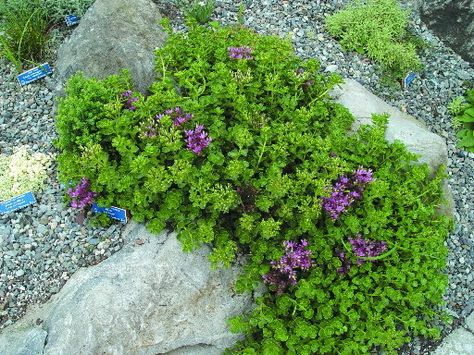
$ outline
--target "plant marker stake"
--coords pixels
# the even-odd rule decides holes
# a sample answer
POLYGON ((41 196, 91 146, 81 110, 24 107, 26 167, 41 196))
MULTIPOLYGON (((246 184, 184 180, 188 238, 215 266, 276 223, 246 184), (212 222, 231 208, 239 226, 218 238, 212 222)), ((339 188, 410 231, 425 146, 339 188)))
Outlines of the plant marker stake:
POLYGON ((97 213, 105 213, 111 218, 119 221, 125 224, 128 222, 127 211, 124 209, 118 208, 113 206, 109 208, 104 207, 100 207, 96 204, 94 203, 91 208, 92 212, 97 213))
POLYGON ((414 73, 408 73, 404 79, 403 80, 403 85, 404 89, 408 89, 408 88, 414 80, 416 76, 416 74, 414 73))
POLYGON ((13 212, 26 207, 30 205, 34 204, 37 202, 35 197, 32 192, 28 192, 21 195, 12 198, 1 203, 0 204, 0 214, 6 214, 10 212, 13 212))
POLYGON ((78 17, 74 15, 67 15, 65 18, 65 22, 68 27, 74 26, 75 25, 79 23, 79 17, 78 17))
POLYGON ((17 76, 17 79, 20 85, 23 86, 52 74, 53 70, 52 69, 48 63, 44 63, 44 64, 29 70, 17 76))

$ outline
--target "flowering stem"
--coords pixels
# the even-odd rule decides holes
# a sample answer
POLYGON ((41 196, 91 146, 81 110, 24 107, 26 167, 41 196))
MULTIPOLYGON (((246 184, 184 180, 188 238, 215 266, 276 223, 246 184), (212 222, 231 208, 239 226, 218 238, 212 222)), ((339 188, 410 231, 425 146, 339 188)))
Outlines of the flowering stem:
POLYGON ((162 55, 160 55, 160 59, 162 66, 162 81, 164 81, 166 76, 166 69, 164 61, 162 55))
POLYGON ((396 246, 395 244, 394 247, 388 251, 384 253, 377 256, 371 257, 367 257, 359 256, 358 258, 365 261, 371 261, 380 260, 385 258, 394 253, 398 248, 397 244, 396 246))
POLYGON ((260 163, 262 158, 265 151, 267 140, 267 138, 265 138, 265 140, 263 144, 262 149, 259 156, 256 167, 257 169, 260 163))

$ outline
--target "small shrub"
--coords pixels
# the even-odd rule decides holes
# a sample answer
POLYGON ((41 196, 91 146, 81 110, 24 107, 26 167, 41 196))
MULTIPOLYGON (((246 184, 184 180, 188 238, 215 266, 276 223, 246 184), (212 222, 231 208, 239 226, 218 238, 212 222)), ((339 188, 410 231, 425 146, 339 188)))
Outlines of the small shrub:
POLYGON ((339 40, 342 46, 348 50, 353 50, 362 54, 366 54, 372 59, 381 64, 384 69, 392 76, 399 79, 403 78, 409 71, 417 70, 421 67, 421 63, 416 53, 416 44, 411 40, 407 31, 408 15, 395 0, 369 0, 365 1, 355 1, 339 12, 328 17, 326 24, 328 31, 339 40))
POLYGON ((40 6, 40 0, 27 1, 19 0, 7 0, 0 5, 0 54, 15 65, 19 72, 27 64, 37 64, 42 61, 48 38, 48 31, 49 23, 46 11, 40 6))
POLYGON ((458 143, 459 147, 460 147, 474 153, 474 89, 467 90, 465 96, 456 98, 449 106, 450 112, 454 116, 453 121, 454 126, 458 129, 457 136, 459 140, 458 143))
POLYGON ((209 22, 211 16, 215 8, 216 0, 175 0, 176 6, 180 7, 186 17, 194 19, 198 23, 203 25, 209 22))
POLYGON ((82 16, 85 12, 92 4, 95 0, 41 0, 41 5, 45 10, 50 20, 55 23, 64 23, 65 17, 67 15, 71 15, 82 16))
POLYGON ((164 47, 156 51, 159 76, 147 98, 130 90, 130 79, 126 73, 101 80, 86 78, 79 74, 71 78, 66 87, 67 96, 60 101, 57 118, 60 179, 76 183, 87 177, 100 205, 128 208, 136 221, 146 221, 151 232, 159 232, 164 228, 174 228, 185 250, 191 250, 207 242, 212 248, 210 259, 214 265, 230 265, 238 252, 248 254, 247 263, 235 287, 240 291, 251 291, 265 283, 269 288, 257 301, 255 311, 231 320, 232 330, 245 333, 246 339, 228 352, 251 354, 366 354, 376 347, 392 353, 413 335, 436 336, 440 333, 432 324, 440 318, 434 308, 441 303, 447 279, 444 273, 447 251, 444 242, 451 221, 435 212, 442 200, 442 170, 432 177, 427 166, 414 164, 416 158, 399 142, 389 144, 385 139, 387 116, 373 116, 374 126, 364 126, 356 133, 348 135, 353 119, 348 110, 333 101, 327 93, 341 80, 337 75, 323 75, 316 59, 304 61, 295 55, 290 42, 273 36, 260 36, 244 27, 191 26, 189 32, 170 35, 164 47))

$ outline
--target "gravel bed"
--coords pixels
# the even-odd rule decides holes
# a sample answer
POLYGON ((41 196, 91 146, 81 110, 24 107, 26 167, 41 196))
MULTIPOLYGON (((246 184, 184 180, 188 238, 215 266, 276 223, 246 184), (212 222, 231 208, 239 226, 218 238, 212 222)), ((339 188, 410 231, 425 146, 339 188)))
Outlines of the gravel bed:
MULTIPOLYGON (((357 53, 344 51, 338 43, 324 29, 325 17, 344 7, 348 0, 264 0, 257 1, 247 0, 244 16, 244 24, 260 33, 277 35, 290 38, 298 55, 304 58, 317 58, 321 62, 322 70, 340 73, 343 77, 355 79, 387 102, 426 123, 429 129, 446 139, 448 150, 448 169, 449 181, 455 200, 455 230, 446 240, 449 251, 447 272, 449 276, 449 286, 445 295, 447 310, 453 318, 453 324, 442 329, 444 334, 461 324, 474 308, 474 153, 468 153, 457 148, 455 144, 456 138, 447 106, 455 97, 462 95, 474 80, 474 70, 458 55, 444 45, 420 20, 415 10, 410 19, 410 30, 429 44, 420 56, 424 67, 408 89, 403 89, 399 84, 391 85, 384 84, 380 68, 377 64, 357 53)), ((211 19, 224 24, 234 24, 238 23, 239 2, 231 0, 220 0, 211 19)), ((182 31, 184 27, 178 9, 160 0, 155 0, 164 10, 164 15, 171 18, 175 30, 182 31)), ((416 339, 403 350, 403 353, 428 353, 435 343, 416 339)))
MULTIPOLYGON (((123 243, 120 237, 121 225, 113 224, 107 229, 96 228, 76 223, 75 218, 77 211, 70 208, 64 203, 64 190, 58 182, 56 164, 54 163, 48 168, 48 177, 43 190, 35 194, 38 203, 21 210, 0 216, 0 329, 11 324, 24 314, 28 305, 45 302, 52 294, 56 294, 73 273, 80 267, 96 264, 120 249, 123 243)), ((53 112, 54 99, 53 92, 48 87, 52 79, 41 80, 24 87, 19 87, 13 67, 4 61, 0 61, 0 152, 9 155, 18 145, 28 145, 30 152, 45 153, 54 157, 57 153, 51 142, 56 138, 53 112)))
MULTIPOLYGON (((462 94, 474 77, 474 70, 456 54, 448 48, 422 24, 416 14, 412 16, 411 26, 414 32, 428 42, 429 46, 422 55, 422 61, 425 66, 408 90, 381 84, 380 67, 361 55, 343 51, 339 45, 324 29, 324 18, 342 7, 346 0, 268 0, 258 1, 246 0, 245 24, 263 34, 273 34, 291 37, 298 55, 305 58, 316 57, 321 61, 323 70, 337 72, 348 78, 353 78, 393 105, 425 122, 430 130, 446 138, 449 156, 448 173, 456 204, 456 229, 446 240, 450 251, 448 261, 449 287, 445 296, 447 308, 455 320, 454 325, 460 324, 474 308, 474 183, 474 154, 459 150, 455 145, 456 137, 446 107, 453 98, 462 94)), ((116 224, 107 229, 99 229, 75 223, 76 212, 63 203, 63 190, 57 180, 56 165, 50 168, 45 190, 37 194, 38 203, 20 211, 0 217, 0 328, 9 325, 23 314, 28 304, 43 302, 56 293, 78 267, 96 264, 121 248, 123 242, 120 236, 122 227, 116 224)), ((57 154, 52 144, 55 134, 52 110, 54 98, 47 79, 21 88, 17 84, 14 71, 6 62, 0 60, 0 151, 9 154, 14 146, 28 144, 31 150, 49 154, 57 154)), ((225 24, 236 23, 240 3, 232 0, 219 1, 213 19, 225 24)), ((162 7, 164 15, 171 18, 176 29, 184 29, 177 8, 164 0, 156 0, 162 7)), ((426 353, 431 345, 416 338, 404 353, 426 353)))

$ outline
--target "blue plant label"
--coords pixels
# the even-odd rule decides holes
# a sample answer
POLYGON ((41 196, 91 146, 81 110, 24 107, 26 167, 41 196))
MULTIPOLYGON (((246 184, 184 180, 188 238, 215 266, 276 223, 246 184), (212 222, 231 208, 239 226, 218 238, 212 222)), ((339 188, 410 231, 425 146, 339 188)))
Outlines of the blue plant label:
POLYGON ((5 214, 11 212, 13 212, 33 204, 36 203, 36 199, 32 192, 28 192, 21 195, 12 198, 1 203, 0 204, 0 214, 5 214))
POLYGON ((107 207, 99 207, 95 202, 92 206, 92 211, 95 213, 105 213, 111 218, 119 221, 125 224, 128 222, 127 211, 124 209, 113 207, 105 208, 107 207))
POLYGON ((74 15, 67 15, 65 18, 65 22, 68 27, 75 25, 79 23, 79 17, 78 17, 74 15))
POLYGON ((416 74, 414 73, 408 73, 406 77, 404 78, 403 83, 404 88, 408 88, 411 83, 412 83, 416 76, 416 74))
POLYGON ((17 79, 19 83, 23 86, 52 74, 52 69, 48 63, 44 63, 44 64, 29 70, 17 76, 17 79))

